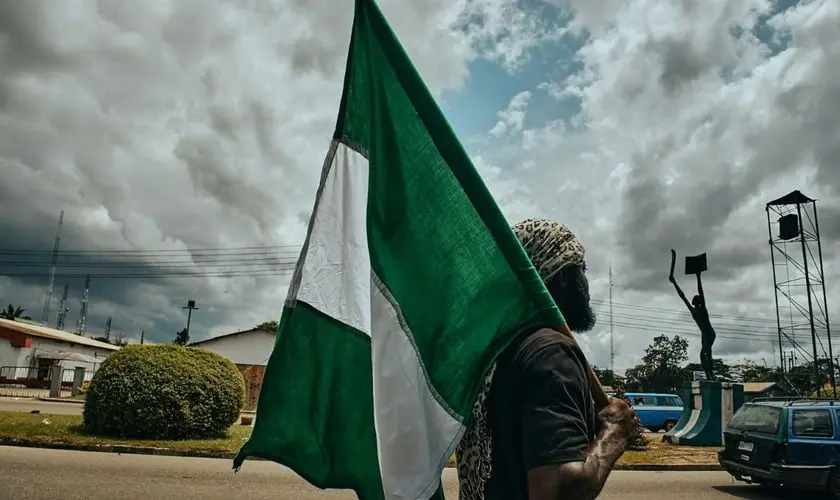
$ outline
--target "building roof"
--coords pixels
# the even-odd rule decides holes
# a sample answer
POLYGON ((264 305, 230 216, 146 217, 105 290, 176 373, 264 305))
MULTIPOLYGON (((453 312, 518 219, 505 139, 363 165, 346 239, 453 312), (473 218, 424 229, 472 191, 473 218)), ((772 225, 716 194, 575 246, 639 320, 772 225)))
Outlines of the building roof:
POLYGON ((207 343, 219 340, 241 335, 249 333, 258 332, 268 333, 273 335, 273 333, 269 331, 257 328, 249 329, 221 335, 190 343, 189 346, 198 346, 207 343))
POLYGON ((22 321, 16 321, 5 319, 0 319, 0 328, 4 328, 13 331, 36 337, 48 339, 57 341, 82 345, 102 349, 114 351, 119 350, 120 347, 79 335, 22 321))
POLYGON ((778 385, 774 382, 750 382, 748 383, 742 383, 743 387, 744 393, 752 393, 750 394, 760 393, 764 392, 778 385))

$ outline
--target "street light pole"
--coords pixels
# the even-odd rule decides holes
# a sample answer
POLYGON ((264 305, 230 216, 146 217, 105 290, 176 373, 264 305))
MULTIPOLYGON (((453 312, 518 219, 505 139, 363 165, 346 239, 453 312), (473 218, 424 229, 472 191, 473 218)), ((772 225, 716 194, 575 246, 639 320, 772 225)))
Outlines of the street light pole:
POLYGON ((188 317, 187 321, 186 330, 187 338, 189 337, 189 333, 191 320, 191 315, 193 310, 199 310, 199 308, 195 306, 195 300, 190 298, 187 302, 187 306, 181 308, 188 310, 188 317))

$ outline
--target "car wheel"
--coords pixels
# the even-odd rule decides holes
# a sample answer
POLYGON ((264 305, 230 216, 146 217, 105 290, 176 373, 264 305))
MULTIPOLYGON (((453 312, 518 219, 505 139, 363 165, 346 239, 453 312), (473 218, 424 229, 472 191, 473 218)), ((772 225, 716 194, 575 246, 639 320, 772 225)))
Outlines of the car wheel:
POLYGON ((669 432, 672 428, 676 426, 676 421, 670 420, 669 420, 665 422, 664 426, 664 430, 667 432, 669 432))
POLYGON ((836 500, 840 500, 840 469, 835 467, 832 472, 829 480, 828 489, 830 494, 832 498, 836 500))

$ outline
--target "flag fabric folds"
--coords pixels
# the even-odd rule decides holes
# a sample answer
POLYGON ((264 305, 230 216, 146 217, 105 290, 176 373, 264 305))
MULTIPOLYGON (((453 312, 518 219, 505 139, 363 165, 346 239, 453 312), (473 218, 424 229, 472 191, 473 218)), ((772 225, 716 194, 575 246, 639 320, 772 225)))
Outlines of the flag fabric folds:
POLYGON ((565 321, 433 98, 373 0, 357 0, 337 126, 324 165, 304 245, 294 273, 263 382, 253 432, 233 462, 237 469, 248 456, 267 458, 289 467, 317 487, 354 489, 361 500, 442 498, 441 474, 462 435, 483 380, 498 355, 521 330, 535 325, 560 326, 565 321))

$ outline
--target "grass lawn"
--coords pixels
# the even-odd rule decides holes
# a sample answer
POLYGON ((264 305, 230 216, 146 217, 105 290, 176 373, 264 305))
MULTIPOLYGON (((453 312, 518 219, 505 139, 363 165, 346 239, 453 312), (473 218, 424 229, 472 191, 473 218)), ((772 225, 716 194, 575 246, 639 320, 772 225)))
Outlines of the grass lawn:
POLYGON ((250 435, 251 426, 234 425, 226 438, 202 440, 164 441, 126 439, 87 435, 82 425, 82 416, 74 415, 32 414, 13 412, 0 412, 0 438, 48 444, 69 444, 90 446, 107 445, 139 446, 209 452, 236 452, 250 435))
POLYGON ((625 465, 646 464, 658 464, 677 465, 700 464, 704 465, 713 464, 718 464, 717 452, 722 448, 718 447, 701 447, 677 446, 661 442, 661 435, 650 436, 646 451, 626 451, 617 464, 625 465))
MULTIPOLYGON (((126 439, 87 435, 81 424, 81 416, 69 415, 33 414, 13 412, 0 412, 0 439, 8 439, 47 444, 68 444, 88 446, 107 445, 119 445, 162 448, 186 451, 236 453, 251 433, 251 426, 234 425, 226 438, 207 440, 155 441, 126 439)), ((653 435, 645 452, 627 451, 618 462, 623 465, 642 464, 662 464, 675 465, 698 464, 717 464, 717 447, 698 447, 676 446, 661 442, 661 435, 653 435)))

